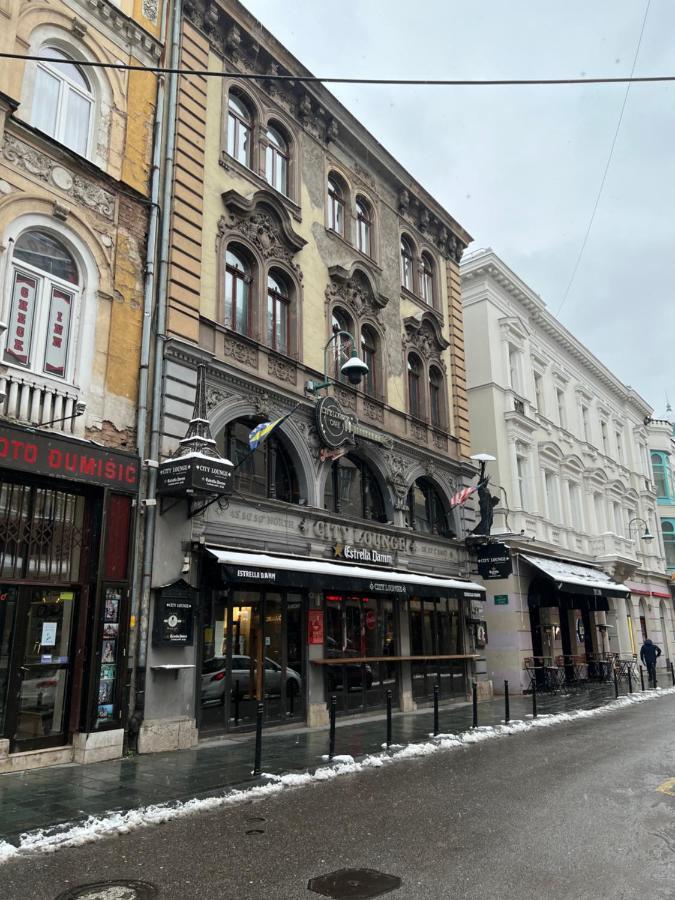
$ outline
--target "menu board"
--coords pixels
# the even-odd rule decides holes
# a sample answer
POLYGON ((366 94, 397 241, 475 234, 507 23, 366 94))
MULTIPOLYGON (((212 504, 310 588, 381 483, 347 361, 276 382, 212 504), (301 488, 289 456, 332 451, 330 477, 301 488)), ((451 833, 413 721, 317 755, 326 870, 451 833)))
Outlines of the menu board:
POLYGON ((100 669, 98 686, 96 728, 100 727, 119 717, 115 699, 117 692, 118 664, 118 646, 123 589, 116 587, 107 587, 104 592, 103 627, 101 643, 100 669))

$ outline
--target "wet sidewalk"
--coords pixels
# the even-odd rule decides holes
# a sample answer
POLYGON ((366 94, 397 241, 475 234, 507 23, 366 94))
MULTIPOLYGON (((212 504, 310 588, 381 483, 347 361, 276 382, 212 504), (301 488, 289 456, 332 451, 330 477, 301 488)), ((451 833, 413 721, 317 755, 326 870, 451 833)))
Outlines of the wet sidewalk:
MULTIPOLYGON (((219 794, 225 790, 259 783, 260 779, 252 775, 254 752, 254 735, 246 734, 203 743, 193 750, 137 756, 83 766, 74 764, 0 776, 0 839, 15 844, 23 832, 79 821, 114 811, 123 811, 149 805, 219 794)), ((264 772, 276 774, 313 770, 326 761, 321 759, 328 751, 328 729, 270 729, 263 733, 262 766, 264 772)), ((386 735, 385 718, 338 719, 336 734, 336 753, 359 757, 381 751, 386 735)), ((567 694, 538 696, 538 713, 549 714, 601 706, 615 698, 613 685, 598 685, 567 694)), ((393 715, 393 741, 400 745, 426 740, 432 730, 433 716, 431 708, 408 714, 393 715)), ((440 708, 439 722, 442 733, 457 733, 468 730, 472 723, 472 704, 463 703, 440 708)), ((500 698, 478 704, 479 725, 498 725, 504 720, 504 700, 500 698)), ((532 702, 529 696, 511 697, 510 718, 523 719, 532 713, 532 702)))

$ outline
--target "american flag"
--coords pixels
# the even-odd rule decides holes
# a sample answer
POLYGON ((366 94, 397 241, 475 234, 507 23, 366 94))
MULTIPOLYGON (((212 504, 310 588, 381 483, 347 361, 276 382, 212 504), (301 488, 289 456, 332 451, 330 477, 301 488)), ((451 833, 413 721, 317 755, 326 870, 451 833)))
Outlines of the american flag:
POLYGON ((477 485, 471 485, 473 486, 465 487, 453 495, 450 501, 451 508, 454 508, 455 506, 464 504, 477 489, 477 485))

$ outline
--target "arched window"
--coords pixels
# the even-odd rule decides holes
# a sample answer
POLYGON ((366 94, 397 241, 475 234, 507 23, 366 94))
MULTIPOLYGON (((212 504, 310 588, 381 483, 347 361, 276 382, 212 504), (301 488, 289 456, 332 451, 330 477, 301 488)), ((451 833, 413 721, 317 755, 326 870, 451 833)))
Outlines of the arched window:
POLYGON ((402 237, 400 246, 401 260, 401 283, 403 287, 412 292, 414 288, 413 262, 414 258, 412 244, 406 237, 402 237))
POLYGON ((435 366, 431 366, 429 370, 429 405, 431 425, 435 427, 445 427, 445 402, 443 392, 444 380, 441 371, 435 366))
POLYGON ((350 454, 334 462, 328 475, 324 495, 324 508, 333 512, 352 517, 380 521, 386 521, 383 497, 377 481, 370 467, 361 459, 350 454))
POLYGON ((228 328, 243 334, 250 334, 251 328, 251 286, 252 282, 251 267, 244 253, 234 246, 230 245, 226 251, 224 323, 228 328))
POLYGON ((331 175, 328 179, 327 193, 328 213, 328 228, 345 238, 345 194, 344 190, 336 177, 331 175))
MULTIPOLYGON (((341 373, 341 367, 348 361, 352 354, 352 341, 345 335, 340 335, 333 341, 332 348, 333 359, 334 363, 333 368, 333 376, 336 381, 341 381, 346 383, 349 380, 341 373)), ((346 332, 353 335, 353 322, 350 316, 341 309, 337 308, 333 310, 332 319, 332 329, 334 333, 338 331, 346 332)))
POLYGON ((267 342, 272 349, 285 354, 289 354, 290 297, 289 289, 286 281, 282 275, 273 269, 268 275, 267 286, 267 342))
POLYGON ((236 94, 231 92, 228 97, 227 149, 230 156, 249 168, 252 168, 252 139, 253 117, 246 103, 236 94))
POLYGON ((661 519, 661 525, 666 561, 666 567, 675 569, 675 521, 670 519, 661 519))
POLYGON ((281 438, 275 434, 270 435, 252 454, 249 449, 248 438, 250 431, 260 422, 248 418, 234 421, 227 425, 224 435, 224 455, 235 464, 234 489, 242 493, 296 504, 299 499, 298 481, 294 466, 281 438))
POLYGON ((288 195, 289 148, 288 143, 277 128, 269 126, 266 133, 267 142, 266 155, 266 178, 269 184, 282 194, 288 195))
POLYGON ((408 494, 408 508, 410 525, 415 531, 446 536, 454 534, 453 530, 448 526, 447 517, 441 497, 433 484, 426 479, 420 478, 413 485, 408 494))
POLYGON ((365 324, 361 330, 361 357, 368 367, 368 372, 363 380, 362 385, 363 390, 368 394, 372 396, 378 396, 379 382, 378 368, 379 364, 378 343, 378 338, 373 328, 365 324))
POLYGON ((435 287, 434 280, 434 264, 429 254, 425 252, 421 258, 421 280, 420 289, 421 299, 430 306, 434 306, 434 291, 435 287))
POLYGON ((13 266, 6 341, 4 356, 5 362, 64 378, 68 375, 70 349, 77 297, 79 293, 80 277, 74 258, 63 244, 45 231, 31 230, 23 233, 15 243, 13 255, 13 266))
POLYGON ((673 497, 672 490, 672 481, 670 467, 670 458, 668 454, 660 451, 652 451, 650 455, 656 490, 657 498, 662 499, 670 499, 673 497))
POLYGON ((411 415, 421 419, 424 413, 421 382, 422 376, 422 365, 420 359, 416 355, 411 353, 408 357, 408 388, 409 410, 411 415))
POLYGON ((37 64, 35 84, 31 108, 31 125, 83 156, 89 154, 91 125, 93 115, 94 97, 91 85, 79 66, 61 51, 53 47, 43 47, 39 53, 65 62, 41 62, 37 64))
POLYGON ((357 247, 360 252, 370 257, 372 256, 372 212, 370 206, 364 198, 359 197, 356 202, 357 222, 357 247))

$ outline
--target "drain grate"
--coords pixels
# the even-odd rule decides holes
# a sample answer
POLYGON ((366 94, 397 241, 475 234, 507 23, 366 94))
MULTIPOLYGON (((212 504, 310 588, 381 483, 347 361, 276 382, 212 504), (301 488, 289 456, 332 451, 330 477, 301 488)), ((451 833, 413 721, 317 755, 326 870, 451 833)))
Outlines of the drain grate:
POLYGON ((153 900, 158 897, 157 889, 152 884, 140 881, 124 880, 111 880, 81 885, 70 889, 58 895, 54 900, 153 900))
POLYGON ((359 869, 349 868, 339 870, 311 879, 308 883, 308 890, 335 900, 365 900, 388 893, 401 887, 401 878, 370 869, 359 869))

